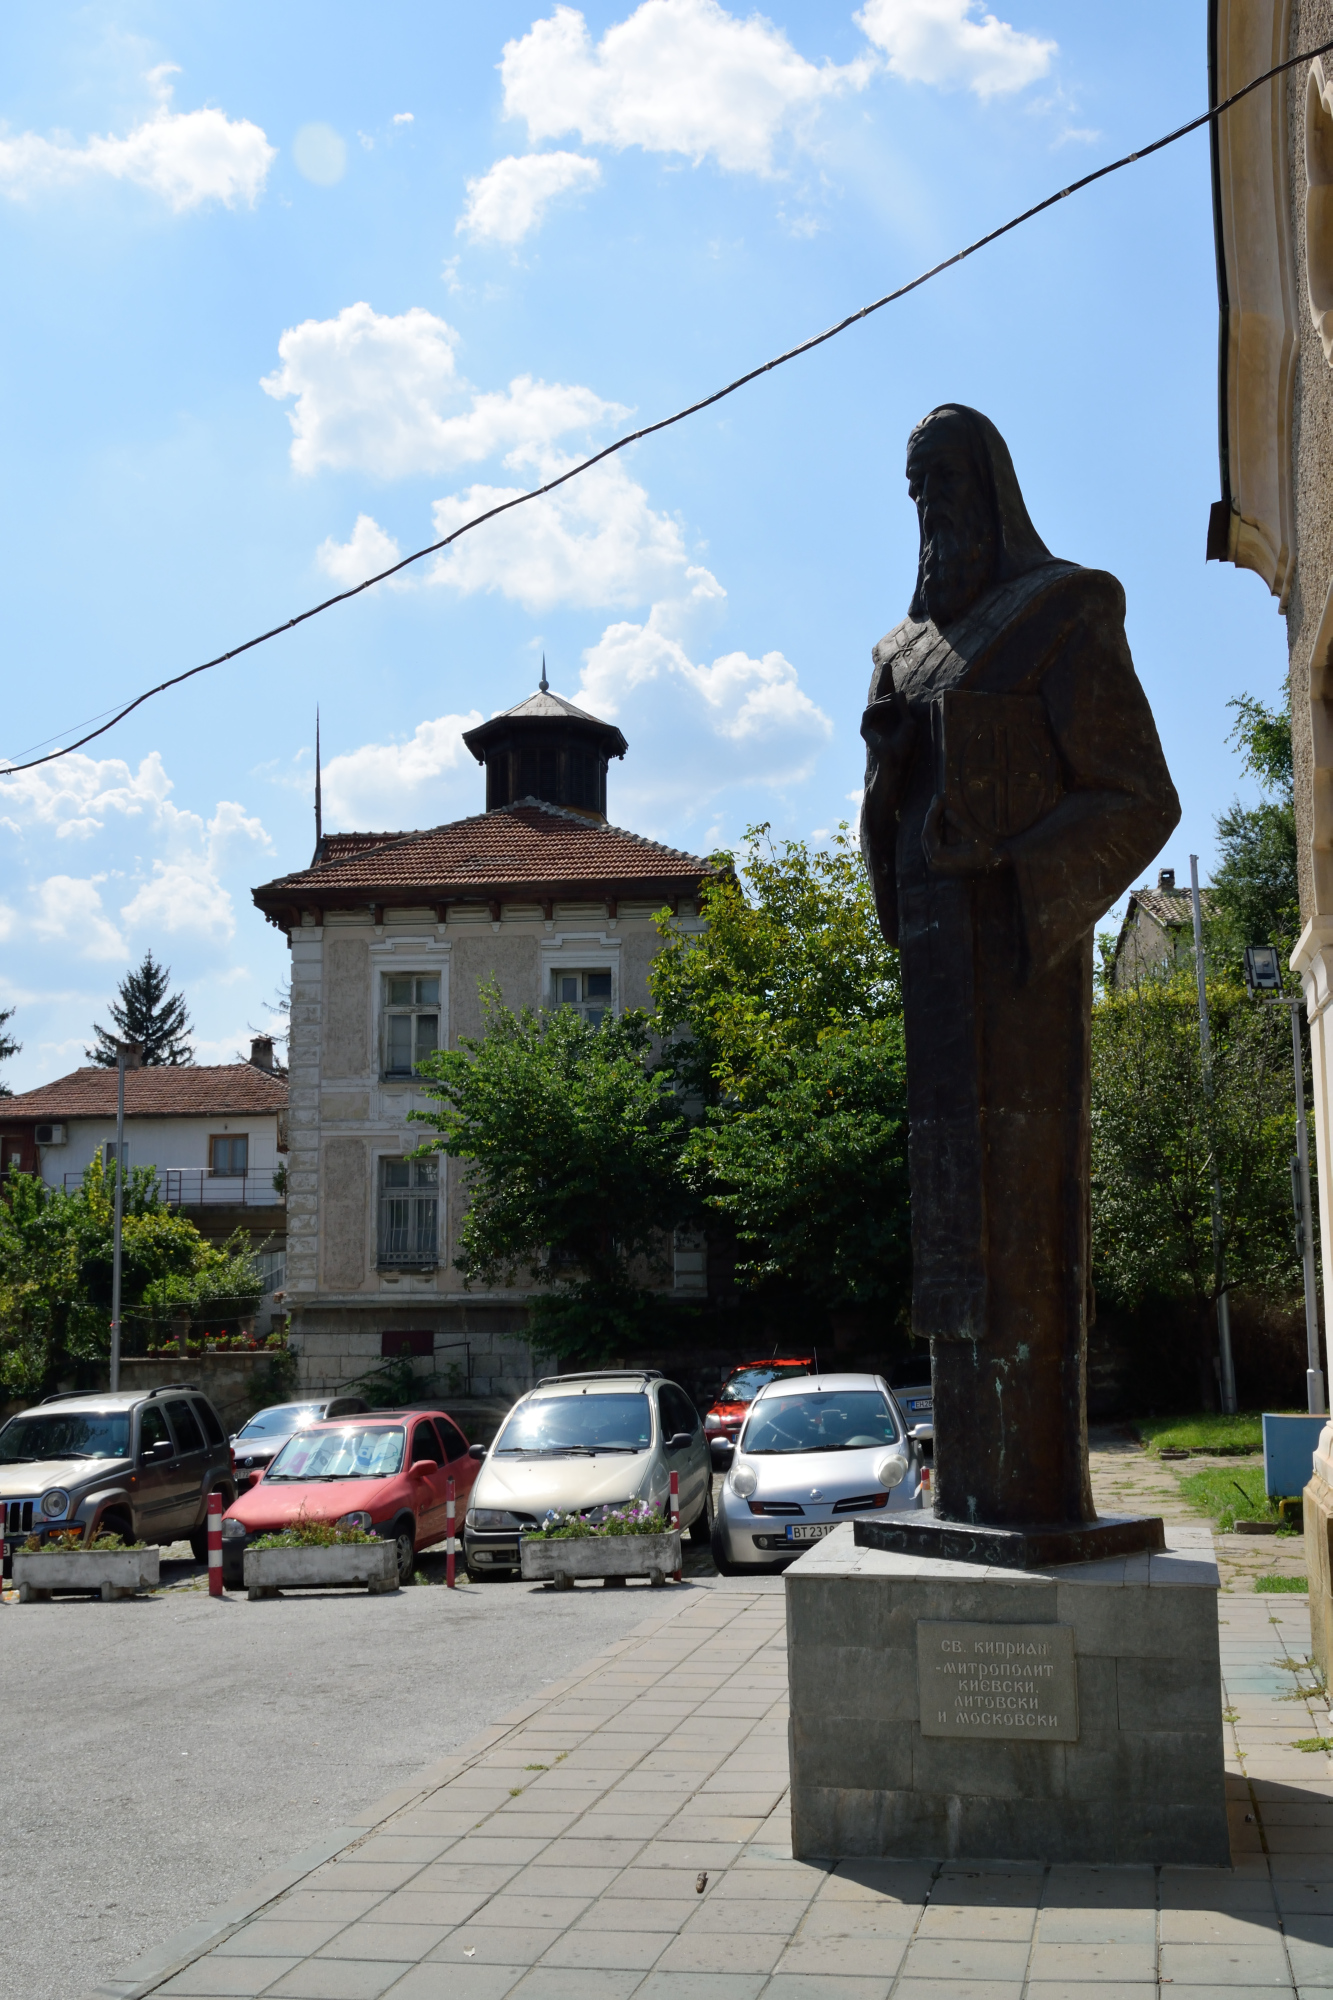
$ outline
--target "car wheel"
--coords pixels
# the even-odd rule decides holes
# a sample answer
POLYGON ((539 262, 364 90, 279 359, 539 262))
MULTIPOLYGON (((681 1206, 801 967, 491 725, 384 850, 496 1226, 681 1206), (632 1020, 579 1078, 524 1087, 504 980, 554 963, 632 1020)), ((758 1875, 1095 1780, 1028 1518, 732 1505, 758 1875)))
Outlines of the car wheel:
POLYGON ((688 1532, 691 1544, 697 1547, 709 1546, 713 1536, 714 1514, 710 1479, 706 1492, 704 1505, 696 1518, 691 1524, 688 1532))
POLYGON ((222 1576, 224 1589, 230 1591, 240 1591, 244 1586, 243 1553, 235 1557, 230 1556, 225 1547, 223 1553, 222 1576))
POLYGON ((715 1517, 711 1533, 711 1552, 714 1565, 719 1575, 726 1576, 736 1576, 744 1573, 743 1568, 731 1561, 727 1552, 726 1540, 721 1521, 715 1517))
POLYGON ((137 1538, 130 1518, 119 1513, 111 1513, 101 1519, 97 1524, 96 1535, 118 1535, 126 1544, 133 1543, 137 1538))
POLYGON ((401 1521, 396 1528, 394 1537, 398 1574, 400 1585, 410 1584, 416 1568, 415 1525, 409 1521, 401 1521))

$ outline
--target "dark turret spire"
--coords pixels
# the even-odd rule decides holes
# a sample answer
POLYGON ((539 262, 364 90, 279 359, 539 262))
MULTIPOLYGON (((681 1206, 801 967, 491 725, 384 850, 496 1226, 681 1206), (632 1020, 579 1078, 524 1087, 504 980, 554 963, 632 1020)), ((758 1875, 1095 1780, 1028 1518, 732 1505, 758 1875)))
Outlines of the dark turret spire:
POLYGON ((317 705, 316 720, 316 761, 314 807, 316 826, 316 851, 317 857, 322 841, 322 794, 319 709, 317 705))
POLYGON ((541 677, 539 683, 539 688, 540 692, 545 693, 549 692, 549 686, 547 677, 545 657, 543 651, 541 677))

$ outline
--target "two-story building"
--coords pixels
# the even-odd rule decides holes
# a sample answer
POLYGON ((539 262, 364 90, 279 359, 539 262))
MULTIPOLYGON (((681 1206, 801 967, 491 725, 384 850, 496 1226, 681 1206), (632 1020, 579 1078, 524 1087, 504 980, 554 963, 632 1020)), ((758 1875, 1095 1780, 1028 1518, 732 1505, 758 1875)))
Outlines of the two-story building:
MULTIPOLYGON (((1131 891, 1115 945, 1109 982, 1114 990, 1122 993, 1147 978, 1167 976, 1181 966, 1194 964, 1192 890, 1187 886, 1177 886, 1174 868, 1161 868, 1156 887, 1142 886, 1131 891)), ((1210 891, 1200 891, 1201 915, 1210 914, 1210 891)))
MULTIPOLYGON (((483 989, 493 981, 510 1008, 576 1006, 589 1019, 650 1003, 647 972, 661 941, 654 918, 668 907, 685 930, 695 926, 706 861, 612 826, 606 821, 606 766, 628 748, 620 732, 542 690, 463 738, 486 773, 486 811, 420 832, 319 834, 312 864, 254 890, 255 903, 290 939, 292 980, 287 1298, 304 1385, 333 1387, 395 1352, 430 1356, 443 1378, 454 1368, 478 1394, 519 1394, 534 1378, 526 1336, 528 1289, 466 1290, 452 1260, 466 1195, 459 1163, 411 1159, 423 1136, 407 1115, 425 1102, 414 1065, 433 1050, 481 1033, 483 989)), ((693 1242, 676 1246, 675 1290, 697 1298, 706 1283, 703 1249, 693 1242)))

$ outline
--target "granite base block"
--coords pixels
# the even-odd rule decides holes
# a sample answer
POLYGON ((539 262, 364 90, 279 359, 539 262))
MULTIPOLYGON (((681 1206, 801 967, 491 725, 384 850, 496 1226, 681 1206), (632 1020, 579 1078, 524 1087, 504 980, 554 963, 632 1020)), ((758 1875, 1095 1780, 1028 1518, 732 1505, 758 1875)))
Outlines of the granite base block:
POLYGON ((1229 1865, 1215 1564, 1208 1530, 1170 1524, 1165 1550, 1038 1571, 1006 1569, 858 1547, 849 1524, 809 1550, 786 1572, 793 1850, 800 1859, 863 1857, 1014 1859, 1059 1863, 1229 1865), (943 1652, 958 1651, 957 1714, 931 1706, 922 1725, 918 1627, 925 1624, 943 1652), (1065 1643, 1041 1644, 1046 1625, 1073 1628, 1072 1675, 1065 1643), (1064 1660, 1064 1666, 1004 1658, 1015 1651, 1064 1660), (1067 1729, 1076 1707, 1075 1740, 1035 1740, 1067 1729))

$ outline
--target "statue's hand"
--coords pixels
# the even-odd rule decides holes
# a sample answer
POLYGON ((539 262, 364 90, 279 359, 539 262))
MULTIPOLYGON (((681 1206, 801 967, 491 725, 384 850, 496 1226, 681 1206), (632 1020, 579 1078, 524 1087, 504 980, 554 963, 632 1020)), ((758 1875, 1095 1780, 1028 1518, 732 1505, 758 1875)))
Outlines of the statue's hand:
POLYGON ((971 874, 988 872, 1002 865, 1006 858, 1002 848, 962 826, 941 796, 937 796, 928 811, 922 829, 922 847, 929 868, 936 873, 971 874))
POLYGON ((900 769, 906 761, 915 742, 916 722, 911 712, 895 692, 891 691, 871 702, 863 712, 860 731, 871 753, 881 765, 893 770, 900 769))

